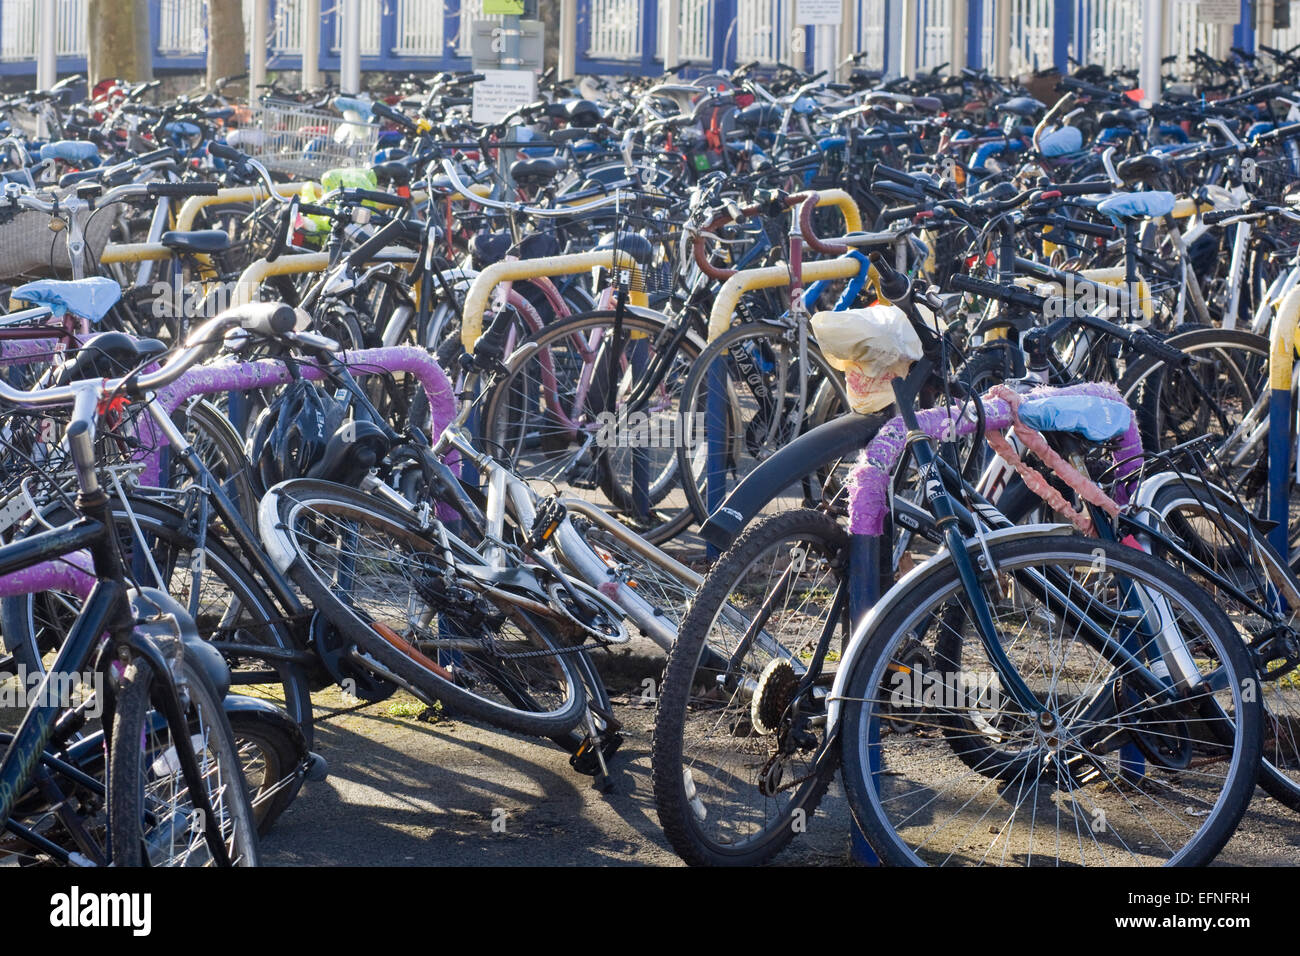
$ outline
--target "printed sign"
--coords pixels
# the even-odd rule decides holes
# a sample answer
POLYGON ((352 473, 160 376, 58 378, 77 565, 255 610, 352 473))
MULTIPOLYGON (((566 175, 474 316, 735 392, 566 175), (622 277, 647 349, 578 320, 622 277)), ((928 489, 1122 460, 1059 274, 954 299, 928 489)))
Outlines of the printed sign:
POLYGON ((520 16, 524 14, 524 0, 482 0, 482 14, 486 16, 502 15, 507 16, 520 16))
POLYGON ((1241 14, 1240 0, 1199 0, 1197 7, 1197 18, 1204 23, 1229 24, 1236 24, 1240 22, 1241 14))
POLYGON ((484 79, 474 84, 472 114, 474 123, 496 123, 518 107, 534 102, 537 98, 537 77, 532 71, 496 70, 482 70, 484 79))
POLYGON ((803 26, 837 26, 841 24, 843 9, 841 0, 796 0, 796 25, 803 26))

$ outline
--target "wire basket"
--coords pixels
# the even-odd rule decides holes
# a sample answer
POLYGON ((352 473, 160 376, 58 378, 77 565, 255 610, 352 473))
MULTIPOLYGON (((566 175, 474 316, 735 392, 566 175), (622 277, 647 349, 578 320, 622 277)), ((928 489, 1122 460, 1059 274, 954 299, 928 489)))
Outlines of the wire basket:
POLYGON ((356 167, 369 163, 377 144, 378 127, 372 123, 350 121, 334 114, 293 103, 268 101, 251 108, 250 126, 261 135, 240 137, 241 148, 271 170, 295 176, 317 176, 332 168, 356 167))
POLYGON ((1300 174, 1291 156, 1283 155, 1278 157, 1262 157, 1255 160, 1253 173, 1247 179, 1253 178, 1253 191, 1258 198, 1272 202, 1282 202, 1286 193, 1300 181, 1300 174))
MULTIPOLYGON (((0 211, 0 280, 14 280, 22 276, 69 277, 72 269, 67 243, 66 214, 61 214, 62 229, 50 214, 29 210, 14 212, 6 208, 0 211)), ((81 224, 86 242, 85 260, 88 272, 93 272, 108 241, 113 221, 110 215, 95 216, 86 210, 78 210, 75 214, 81 224)))

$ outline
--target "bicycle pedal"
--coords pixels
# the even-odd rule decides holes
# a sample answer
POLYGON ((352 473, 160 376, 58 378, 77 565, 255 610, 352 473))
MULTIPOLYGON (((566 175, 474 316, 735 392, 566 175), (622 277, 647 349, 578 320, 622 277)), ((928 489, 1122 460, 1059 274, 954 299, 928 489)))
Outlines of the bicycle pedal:
POLYGON ((570 764, 576 771, 584 775, 596 777, 603 774, 601 763, 602 759, 607 763, 621 746, 624 741, 623 736, 617 732, 607 733, 602 736, 599 749, 593 745, 592 737, 585 738, 578 751, 570 757, 570 764))
POLYGON ((553 494, 541 500, 538 504, 536 515, 525 548, 529 553, 544 546, 567 515, 567 509, 553 494))

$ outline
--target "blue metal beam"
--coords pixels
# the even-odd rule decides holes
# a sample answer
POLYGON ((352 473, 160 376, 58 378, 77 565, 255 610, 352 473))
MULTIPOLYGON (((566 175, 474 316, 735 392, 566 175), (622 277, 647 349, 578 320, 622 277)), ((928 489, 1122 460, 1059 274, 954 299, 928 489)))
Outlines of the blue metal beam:
POLYGON ((1064 74, 1068 73, 1069 61, 1069 48, 1073 33, 1075 4, 1070 0, 1053 0, 1053 61, 1055 68, 1064 74))
POLYGON ((984 4, 985 0, 968 0, 967 10, 968 14, 966 29, 967 54, 966 58, 968 67, 975 69, 983 68, 983 57, 982 32, 984 4))

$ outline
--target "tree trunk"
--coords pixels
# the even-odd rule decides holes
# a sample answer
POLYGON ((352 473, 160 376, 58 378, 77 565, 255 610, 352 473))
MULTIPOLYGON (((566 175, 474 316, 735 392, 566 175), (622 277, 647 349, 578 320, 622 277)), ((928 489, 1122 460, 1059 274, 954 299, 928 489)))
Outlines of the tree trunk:
POLYGON ((92 87, 103 79, 119 78, 133 83, 152 79, 152 46, 150 34, 147 0, 89 0, 87 15, 88 39, 88 66, 89 82, 92 87))
POLYGON ((213 90, 219 78, 238 75, 246 73, 246 44, 241 0, 208 0, 208 41, 206 83, 209 91, 213 90))

